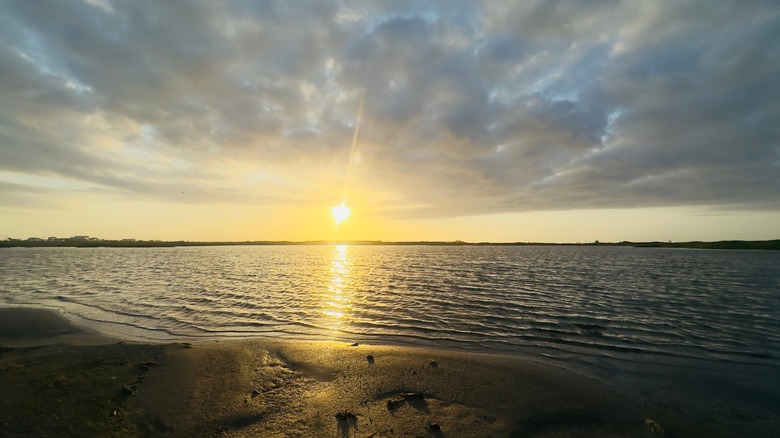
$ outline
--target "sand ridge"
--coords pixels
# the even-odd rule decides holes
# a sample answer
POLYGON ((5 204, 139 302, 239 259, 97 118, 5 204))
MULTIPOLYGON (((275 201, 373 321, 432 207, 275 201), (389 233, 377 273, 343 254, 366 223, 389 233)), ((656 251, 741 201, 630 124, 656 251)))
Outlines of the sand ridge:
MULTIPOLYGON (((0 436, 228 437, 334 437, 338 438, 421 437, 684 437, 775 436, 778 424, 728 418, 692 407, 665 407, 636 399, 607 384, 531 359, 418 348, 322 342, 260 340, 212 341, 197 343, 139 344, 93 337, 93 342, 82 343, 87 335, 51 312, 23 312, 27 326, 43 323, 33 337, 0 335, 0 388, 12 396, 0 397, 0 436), (44 325, 55 320, 49 331, 44 325)), ((0 327, 15 325, 6 318, 0 327)), ((7 314, 0 308, 0 321, 7 314)))
POLYGON ((348 437, 415 436, 570 436, 575 433, 593 436, 641 436, 645 431, 641 416, 624 408, 620 400, 588 383, 527 363, 519 367, 516 361, 503 358, 384 346, 353 346, 339 343, 305 342, 285 343, 247 341, 239 343, 214 343, 170 352, 170 364, 158 367, 145 383, 154 383, 154 389, 140 391, 133 404, 140 426, 140 433, 152 436, 168 433, 181 436, 325 436, 348 437))

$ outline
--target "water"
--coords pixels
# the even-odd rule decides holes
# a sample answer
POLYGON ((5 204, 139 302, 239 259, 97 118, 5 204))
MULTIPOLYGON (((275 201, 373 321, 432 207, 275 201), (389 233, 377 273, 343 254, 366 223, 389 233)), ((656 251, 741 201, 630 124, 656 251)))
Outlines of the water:
POLYGON ((386 246, 249 246, 239 247, 133 248, 17 248, 0 250, 0 304, 45 306, 62 310, 67 316, 109 332, 134 339, 166 340, 257 336, 430 346, 486 352, 530 355, 649 392, 688 386, 704 395, 730 390, 730 394, 752 400, 768 398, 776 407, 780 392, 780 252, 618 248, 614 247, 386 246))

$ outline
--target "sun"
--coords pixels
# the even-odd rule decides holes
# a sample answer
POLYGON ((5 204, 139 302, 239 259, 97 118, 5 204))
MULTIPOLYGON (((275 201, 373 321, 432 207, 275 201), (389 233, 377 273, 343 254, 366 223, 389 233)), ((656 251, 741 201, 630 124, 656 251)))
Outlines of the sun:
POLYGON ((331 208, 331 213, 337 225, 344 221, 349 217, 351 210, 343 204, 331 208))

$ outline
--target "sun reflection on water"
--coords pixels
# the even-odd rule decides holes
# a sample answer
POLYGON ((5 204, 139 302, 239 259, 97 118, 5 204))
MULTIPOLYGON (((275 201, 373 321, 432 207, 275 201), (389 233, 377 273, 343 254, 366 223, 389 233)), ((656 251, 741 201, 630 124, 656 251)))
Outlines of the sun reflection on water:
POLYGON ((349 249, 347 245, 335 245, 332 258, 330 270, 330 281, 328 285, 328 289, 324 297, 323 312, 326 318, 325 323, 325 328, 336 332, 340 332, 349 324, 349 320, 351 309, 351 297, 349 285, 351 281, 351 272, 352 268, 349 256, 349 249))

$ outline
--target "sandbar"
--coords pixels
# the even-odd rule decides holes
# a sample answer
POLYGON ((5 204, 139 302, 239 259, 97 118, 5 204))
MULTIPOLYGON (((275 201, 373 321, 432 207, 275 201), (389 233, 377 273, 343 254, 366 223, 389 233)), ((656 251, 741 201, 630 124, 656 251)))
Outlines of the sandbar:
POLYGON ((55 311, 42 309, 0 308, 0 387, 6 395, 0 398, 0 436, 237 437, 676 437, 777 436, 777 422, 719 418, 711 412, 667 407, 646 403, 605 382, 530 358, 468 353, 424 348, 265 339, 208 341, 195 343, 137 343, 107 338, 77 327, 55 311))

